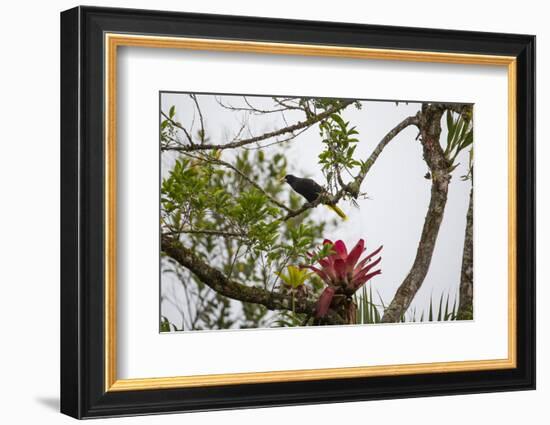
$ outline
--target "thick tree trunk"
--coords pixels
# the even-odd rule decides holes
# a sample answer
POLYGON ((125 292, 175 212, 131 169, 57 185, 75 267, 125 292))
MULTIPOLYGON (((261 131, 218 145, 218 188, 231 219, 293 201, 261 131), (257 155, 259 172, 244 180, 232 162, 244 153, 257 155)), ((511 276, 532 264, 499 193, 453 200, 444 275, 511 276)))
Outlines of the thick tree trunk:
POLYGON ((469 320, 473 319, 473 188, 470 193, 469 207, 468 209, 464 243, 461 276, 459 295, 459 306, 457 316, 457 320, 469 320))
POLYGON ((439 142, 441 131, 440 121, 443 111, 442 107, 424 104, 422 108, 419 125, 425 161, 430 169, 432 181, 430 202, 424 223, 415 259, 412 268, 398 289, 393 299, 387 308, 382 319, 384 323, 398 322, 402 318, 422 284, 428 272, 438 234, 442 221, 447 200, 448 188, 451 177, 449 170, 449 165, 439 142))

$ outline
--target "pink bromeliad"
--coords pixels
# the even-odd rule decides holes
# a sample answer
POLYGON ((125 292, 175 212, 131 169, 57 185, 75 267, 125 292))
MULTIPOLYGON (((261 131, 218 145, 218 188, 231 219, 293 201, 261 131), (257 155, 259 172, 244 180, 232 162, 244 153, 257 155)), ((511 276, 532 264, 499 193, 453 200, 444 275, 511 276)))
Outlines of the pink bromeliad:
POLYGON ((332 252, 327 256, 318 260, 318 266, 303 266, 310 269, 318 275, 327 285, 318 300, 316 310, 316 316, 320 318, 326 315, 336 294, 349 298, 368 281, 373 277, 381 273, 381 269, 372 270, 381 262, 381 257, 374 258, 382 249, 382 245, 377 249, 360 260, 360 256, 366 251, 364 239, 360 239, 351 251, 348 253, 345 243, 341 240, 334 242, 328 240, 324 240, 323 244, 330 244, 332 252))

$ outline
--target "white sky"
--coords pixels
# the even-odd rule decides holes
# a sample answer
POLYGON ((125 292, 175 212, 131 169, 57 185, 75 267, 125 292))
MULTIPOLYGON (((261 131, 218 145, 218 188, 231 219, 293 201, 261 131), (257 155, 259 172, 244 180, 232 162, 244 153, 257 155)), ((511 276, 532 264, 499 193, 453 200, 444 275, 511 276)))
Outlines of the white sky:
MULTIPOLYGON (((411 126, 402 132, 388 144, 369 172, 361 188, 362 192, 367 192, 370 199, 359 201, 359 209, 342 202, 338 204, 350 218, 345 222, 339 221, 338 226, 328 228, 323 236, 332 240, 343 239, 349 248, 360 238, 366 239, 368 252, 383 244, 381 273, 368 283, 388 304, 412 266, 429 202, 431 182, 423 177, 429 169, 423 159, 420 142, 416 140, 417 128, 411 126)), ((462 152, 457 161, 461 163, 453 173, 446 209, 428 274, 411 307, 419 312, 428 310, 430 296, 437 305, 441 294, 450 294, 451 304, 458 294, 466 218, 471 182, 459 179, 467 172, 467 152, 462 152)), ((397 104, 393 101, 362 101, 363 108, 347 107, 342 116, 358 129, 360 141, 354 156, 359 159, 366 159, 384 135, 404 118, 415 114, 420 108, 420 103, 397 104)), ((291 142, 287 155, 289 173, 313 178, 321 184, 325 182, 316 158, 323 149, 317 124, 291 142)), ((213 95, 199 95, 198 99, 204 116, 206 130, 211 143, 227 143, 240 127, 241 114, 221 109, 213 95)), ((176 106, 176 119, 188 127, 193 120, 192 104, 186 94, 162 93, 161 107, 166 113, 172 104, 176 106)), ((266 116, 253 116, 249 122, 253 136, 285 126, 280 114, 270 114, 266 116)), ((272 105, 270 98, 249 96, 249 100, 257 107, 266 108, 272 105)), ((163 308, 163 314, 176 324, 182 323, 179 314, 172 308, 163 308)), ((226 103, 236 106, 244 106, 240 97, 218 96, 226 103)), ((288 124, 305 118, 302 112, 285 113, 288 124)), ((162 172, 165 176, 173 161, 167 154, 162 157, 162 172)), ((312 216, 325 217, 328 210, 318 207, 312 216)), ((443 118, 442 144, 446 141, 446 126, 443 118)), ((163 290, 178 290, 166 286, 163 281, 163 290)), ((198 116, 195 116, 195 132, 198 128, 198 116)), ((224 160, 230 158, 231 153, 224 153, 224 160)))

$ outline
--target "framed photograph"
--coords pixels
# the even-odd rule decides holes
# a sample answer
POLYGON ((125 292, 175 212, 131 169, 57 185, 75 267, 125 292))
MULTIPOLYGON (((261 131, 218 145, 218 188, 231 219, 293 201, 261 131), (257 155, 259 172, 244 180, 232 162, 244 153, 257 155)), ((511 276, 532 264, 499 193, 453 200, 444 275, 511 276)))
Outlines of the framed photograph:
POLYGON ((61 367, 61 412, 79 418, 533 389, 535 384, 535 36, 120 9, 78 7, 61 13, 61 192, 62 196, 61 367))

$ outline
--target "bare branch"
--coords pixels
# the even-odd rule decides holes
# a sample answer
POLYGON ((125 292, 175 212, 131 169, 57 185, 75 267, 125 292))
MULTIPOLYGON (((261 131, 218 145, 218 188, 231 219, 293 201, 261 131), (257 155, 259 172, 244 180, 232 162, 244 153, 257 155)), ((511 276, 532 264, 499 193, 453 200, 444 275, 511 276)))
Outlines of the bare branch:
POLYGON ((161 110, 161 115, 167 119, 171 124, 183 131, 187 139, 191 145, 194 145, 194 143, 191 136, 185 128, 177 122, 175 121, 162 111, 161 110))
POLYGON ((304 121, 270 132, 257 136, 229 143, 221 144, 206 144, 196 145, 196 144, 185 146, 172 148, 172 150, 183 152, 188 152, 192 151, 218 149, 219 150, 236 148, 286 134, 311 126, 321 121, 336 112, 345 108, 355 101, 343 101, 339 106, 331 108, 317 115, 311 117, 304 121))
POLYGON ((420 112, 413 116, 407 117, 386 134, 378 144, 369 157, 363 164, 360 171, 352 183, 348 184, 347 186, 350 191, 357 196, 360 190, 360 186, 369 171, 374 164, 378 157, 391 140, 392 140, 402 131, 410 125, 419 125, 419 120, 420 112))
POLYGON ((287 102, 298 99, 300 98, 283 98, 283 100, 280 99, 282 98, 275 97, 271 98, 278 104, 285 108, 287 110, 302 110, 304 109, 299 106, 292 105, 288 103, 287 102))
POLYGON ((393 139, 403 130, 409 126, 419 124, 419 114, 413 116, 407 117, 385 135, 371 154, 362 167, 359 173, 350 184, 343 184, 341 189, 333 196, 327 194, 323 194, 314 201, 309 203, 305 203, 300 209, 292 211, 282 218, 282 221, 286 221, 303 213, 309 209, 317 207, 320 203, 334 205, 347 193, 355 197, 359 196, 360 192, 360 187, 368 172, 384 148, 393 139))
POLYGON ((243 149, 248 150, 257 150, 262 149, 279 144, 285 143, 292 140, 296 138, 309 129, 311 127, 306 127, 301 130, 293 133, 282 139, 279 139, 273 142, 255 146, 251 147, 247 146, 243 146, 243 149))
POLYGON ((163 236, 164 235, 176 236, 182 234, 193 234, 213 236, 227 237, 236 238, 246 238, 246 235, 242 233, 215 230, 205 229, 182 229, 180 230, 175 230, 167 231, 163 232, 163 236))
POLYGON ((201 140, 201 144, 205 144, 205 130, 204 121, 201 109, 199 103, 195 94, 190 94, 191 99, 194 101, 197 111, 199 115, 200 124, 201 128, 199 132, 199 136, 201 140))
POLYGON ((247 96, 243 96, 243 99, 247 107, 239 107, 228 104, 223 103, 220 98, 216 98, 217 103, 223 108, 233 111, 242 112, 246 112, 251 113, 257 115, 263 115, 286 111, 290 109, 299 109, 295 108, 284 107, 269 109, 262 109, 255 106, 248 100, 247 96))

